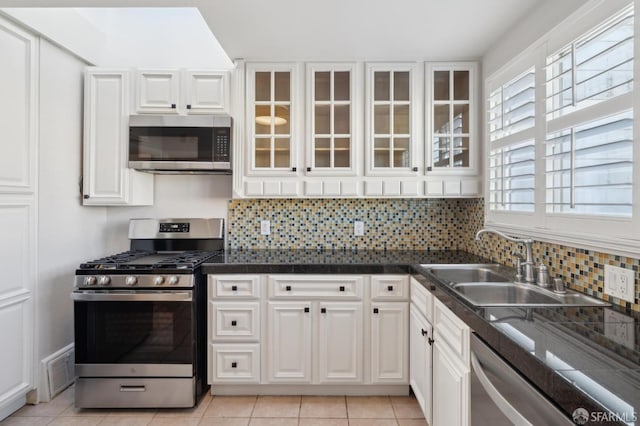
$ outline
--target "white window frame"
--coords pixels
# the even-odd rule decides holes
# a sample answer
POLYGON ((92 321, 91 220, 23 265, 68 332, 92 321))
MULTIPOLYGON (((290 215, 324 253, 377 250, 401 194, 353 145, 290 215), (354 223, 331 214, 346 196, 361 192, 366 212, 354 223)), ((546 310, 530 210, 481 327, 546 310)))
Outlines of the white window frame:
MULTIPOLYGON (((634 31, 634 87, 632 92, 553 120, 550 127, 547 122, 545 106, 546 92, 546 57, 599 25, 604 18, 614 15, 635 2, 627 0, 609 0, 605 2, 594 0, 579 9, 498 71, 487 78, 484 85, 485 127, 485 200, 489 199, 488 170, 489 151, 497 146, 489 142, 488 113, 487 95, 534 64, 536 75, 536 123, 534 129, 536 152, 535 181, 536 185, 535 208, 534 213, 490 210, 489 204, 485 202, 485 226, 511 234, 530 237, 536 240, 567 245, 621 255, 636 257, 640 256, 640 47, 639 24, 636 16, 634 31), (634 120, 633 171, 633 205, 631 218, 546 213, 545 160, 545 141, 547 133, 591 120, 594 116, 592 108, 597 108, 601 118, 622 110, 628 106, 632 107, 634 120)), ((513 135, 503 138, 506 143, 513 135)))

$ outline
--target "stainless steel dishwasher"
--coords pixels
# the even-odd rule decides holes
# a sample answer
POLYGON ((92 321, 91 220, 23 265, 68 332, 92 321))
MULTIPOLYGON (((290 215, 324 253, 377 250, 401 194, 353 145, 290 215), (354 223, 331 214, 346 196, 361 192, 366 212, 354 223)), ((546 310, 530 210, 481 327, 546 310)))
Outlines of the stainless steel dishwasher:
POLYGON ((529 425, 576 425, 531 384, 521 376, 477 336, 472 332, 471 337, 471 425, 476 426, 529 425))

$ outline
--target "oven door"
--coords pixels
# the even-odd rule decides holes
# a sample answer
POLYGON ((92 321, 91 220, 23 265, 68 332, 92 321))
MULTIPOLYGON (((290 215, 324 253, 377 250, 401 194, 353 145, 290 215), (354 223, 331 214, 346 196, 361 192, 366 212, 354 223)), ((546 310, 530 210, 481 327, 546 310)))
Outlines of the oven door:
POLYGON ((80 377, 192 377, 194 373, 195 329, 193 295, 192 291, 137 291, 79 290, 72 293, 74 305, 76 375, 80 377))

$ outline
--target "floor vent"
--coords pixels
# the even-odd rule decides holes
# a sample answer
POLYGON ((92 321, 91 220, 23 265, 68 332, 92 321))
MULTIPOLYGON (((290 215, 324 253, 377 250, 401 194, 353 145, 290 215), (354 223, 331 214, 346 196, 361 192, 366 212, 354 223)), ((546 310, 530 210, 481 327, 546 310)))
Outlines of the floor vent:
POLYGON ((74 379, 74 350, 72 346, 61 353, 56 354, 51 359, 47 360, 47 378, 49 390, 49 395, 51 400, 56 395, 73 383, 74 379))

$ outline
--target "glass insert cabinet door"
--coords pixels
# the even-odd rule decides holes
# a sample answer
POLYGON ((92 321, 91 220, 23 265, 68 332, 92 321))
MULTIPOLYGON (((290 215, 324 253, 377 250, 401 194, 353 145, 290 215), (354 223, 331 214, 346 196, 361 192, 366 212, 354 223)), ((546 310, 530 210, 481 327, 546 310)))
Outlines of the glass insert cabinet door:
POLYGON ((252 143, 251 147, 250 170, 257 173, 291 174, 296 172, 295 163, 295 155, 294 124, 298 118, 295 113, 294 89, 295 85, 295 70, 294 66, 266 67, 259 64, 250 64, 247 69, 248 83, 247 97, 248 117, 248 134, 252 143))
POLYGON ((308 116, 310 143, 308 157, 307 172, 317 171, 322 173, 351 174, 354 170, 354 112, 353 104, 356 81, 354 64, 308 64, 307 72, 308 116))
POLYGON ((427 113, 428 131, 427 135, 430 141, 430 149, 427 154, 431 158, 427 159, 428 171, 452 169, 469 169, 475 167, 474 152, 476 140, 475 119, 475 103, 476 95, 475 90, 476 64, 453 64, 433 66, 427 65, 426 75, 427 79, 427 94, 428 104, 427 113))
POLYGON ((367 64, 367 110, 368 118, 367 125, 368 129, 367 136, 367 173, 372 174, 411 174, 418 171, 416 163, 414 142, 415 138, 413 112, 413 77, 415 73, 415 64, 367 64))

